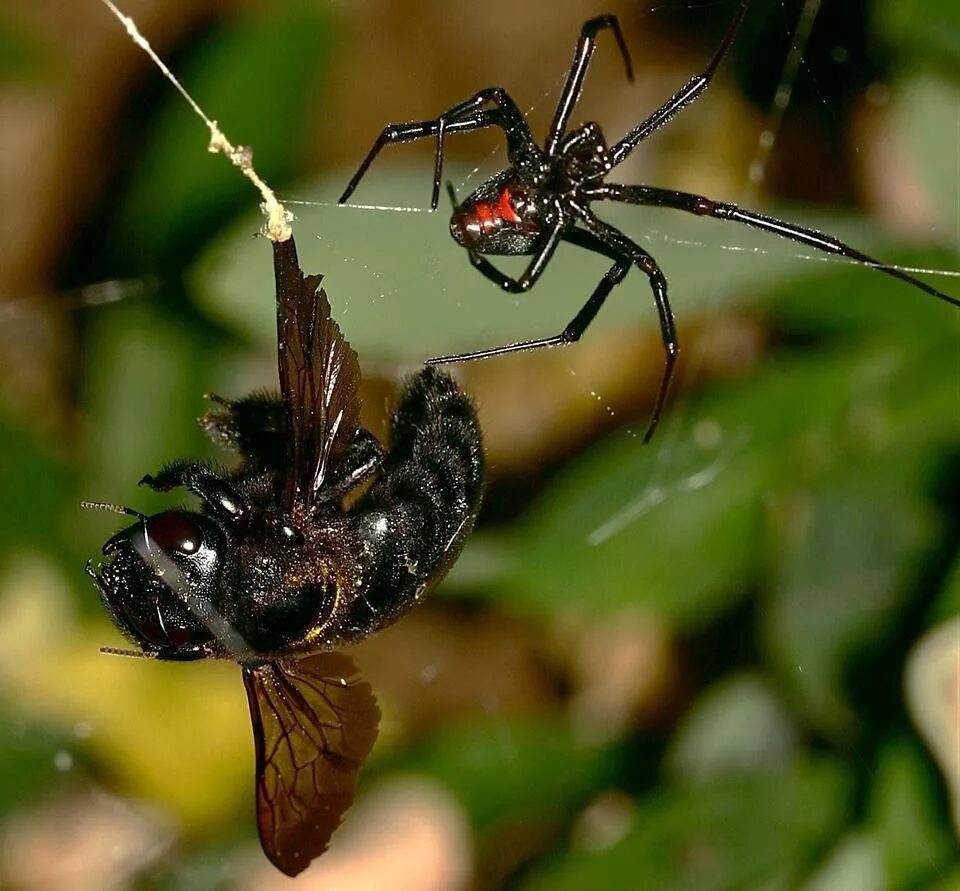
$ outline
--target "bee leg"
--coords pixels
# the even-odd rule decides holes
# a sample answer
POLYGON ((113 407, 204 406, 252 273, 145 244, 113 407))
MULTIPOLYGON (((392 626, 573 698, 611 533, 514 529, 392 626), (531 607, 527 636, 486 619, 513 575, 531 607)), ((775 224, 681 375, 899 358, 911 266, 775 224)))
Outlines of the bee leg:
POLYGON ((365 429, 361 429, 350 447, 326 478, 319 500, 333 501, 342 499, 353 489, 379 472, 383 463, 384 451, 382 446, 375 436, 365 429))
POLYGON ((208 466, 198 462, 179 462, 167 466, 155 475, 146 475, 139 481, 139 485, 145 485, 158 492, 166 492, 178 487, 184 487, 198 495, 218 517, 233 523, 244 521, 249 514, 249 506, 230 483, 208 466))

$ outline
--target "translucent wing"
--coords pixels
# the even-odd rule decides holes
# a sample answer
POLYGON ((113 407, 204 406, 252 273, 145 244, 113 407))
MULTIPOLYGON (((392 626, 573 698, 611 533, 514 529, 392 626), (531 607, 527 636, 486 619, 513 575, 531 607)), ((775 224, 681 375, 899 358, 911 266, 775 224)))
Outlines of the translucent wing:
POLYGON ((278 337, 278 362, 281 393, 290 418, 289 471, 284 500, 287 511, 295 516, 309 512, 323 483, 327 470, 351 444, 359 422, 360 403, 358 396, 360 373, 357 357, 332 317, 328 300, 320 286, 321 276, 304 276, 300 268, 293 237, 274 246, 278 337))
POLYGON ((253 725, 256 753, 256 802, 259 833, 264 852, 278 869, 294 877, 326 850, 330 838, 354 798, 358 773, 377 736, 380 713, 369 684, 358 680, 356 667, 348 657, 338 653, 323 653, 298 660, 270 661, 256 668, 242 668, 253 725))

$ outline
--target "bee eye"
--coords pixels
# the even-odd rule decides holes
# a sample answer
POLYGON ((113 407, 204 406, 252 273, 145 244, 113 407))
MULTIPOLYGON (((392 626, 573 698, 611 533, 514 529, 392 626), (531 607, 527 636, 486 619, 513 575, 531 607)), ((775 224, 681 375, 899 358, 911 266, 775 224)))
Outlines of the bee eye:
POLYGON ((177 512, 169 512, 156 515, 148 521, 148 527, 149 536, 167 553, 193 554, 199 549, 203 541, 201 532, 194 523, 181 513, 177 512))

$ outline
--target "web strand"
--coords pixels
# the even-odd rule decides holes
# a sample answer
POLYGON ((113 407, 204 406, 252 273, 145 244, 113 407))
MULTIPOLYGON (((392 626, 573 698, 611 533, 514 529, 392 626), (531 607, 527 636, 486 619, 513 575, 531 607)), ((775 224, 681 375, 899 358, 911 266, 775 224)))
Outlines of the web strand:
POLYGON ((208 128, 210 135, 208 150, 212 153, 224 154, 257 189, 262 197, 261 209, 267 219, 264 234, 273 242, 284 242, 292 236, 291 222, 293 217, 279 201, 270 187, 262 180, 253 167, 251 150, 243 146, 234 146, 211 118, 207 115, 154 50, 150 44, 140 32, 132 18, 121 12, 111 0, 100 0, 123 25, 134 43, 142 49, 208 128))

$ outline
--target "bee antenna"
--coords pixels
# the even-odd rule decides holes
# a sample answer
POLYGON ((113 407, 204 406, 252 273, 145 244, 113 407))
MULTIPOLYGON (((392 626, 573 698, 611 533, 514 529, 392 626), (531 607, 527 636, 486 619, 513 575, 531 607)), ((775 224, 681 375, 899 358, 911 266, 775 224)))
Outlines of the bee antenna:
POLYGON ((100 653, 108 655, 150 660, 156 658, 155 653, 128 649, 112 647, 100 647, 100 653))
POLYGON ((145 525, 147 517, 135 509, 115 503, 84 500, 80 502, 80 506, 85 509, 96 510, 137 517, 145 525))

